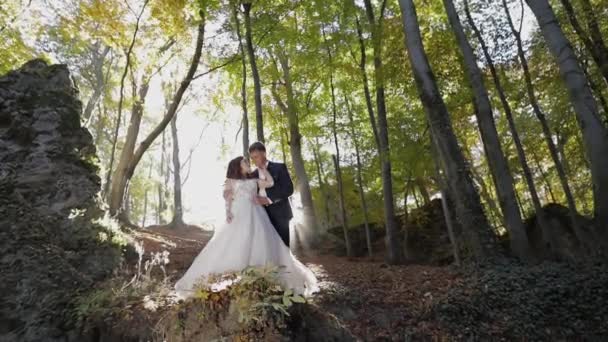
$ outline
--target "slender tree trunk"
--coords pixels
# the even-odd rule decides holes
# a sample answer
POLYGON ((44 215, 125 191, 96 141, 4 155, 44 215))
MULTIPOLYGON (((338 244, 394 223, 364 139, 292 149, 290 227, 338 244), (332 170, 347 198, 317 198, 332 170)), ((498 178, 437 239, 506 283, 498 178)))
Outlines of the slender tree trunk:
MULTIPOLYGON (((168 109, 160 123, 150 132, 146 138, 141 141, 136 150, 132 153, 126 168, 118 168, 114 177, 129 180, 132 176, 143 155, 149 148, 157 137, 162 133, 175 115, 185 92, 190 84, 198 67, 202 53, 205 20, 204 13, 200 10, 201 21, 198 27, 198 34, 194 54, 187 73, 174 94, 168 109)), ((117 187, 112 187, 110 198, 110 212, 115 213, 119 211, 122 205, 122 201, 125 190, 126 181, 122 181, 117 187)))
POLYGON ((468 41, 452 0, 443 0, 449 20, 462 54, 466 71, 474 97, 474 104, 477 121, 489 167, 495 186, 499 203, 503 213, 510 240, 511 249, 521 260, 529 260, 530 254, 528 240, 515 196, 514 182, 506 159, 504 155, 494 120, 492 106, 484 82, 482 73, 477 64, 477 59, 471 46, 468 41))
POLYGON ((285 146, 286 146, 289 140, 288 134, 286 129, 281 129, 281 148, 283 163, 287 164, 287 155, 285 146))
POLYGON ((546 189, 551 199, 552 203, 558 203, 555 196, 551 186, 551 184, 546 173, 542 167, 538 158, 535 152, 531 153, 532 157, 537 169, 538 169, 545 184, 546 189))
POLYGON ((604 121, 605 125, 608 125, 608 103, 602 92, 602 87, 595 82, 592 77, 589 73, 588 67, 588 61, 583 59, 582 64, 583 70, 587 79, 588 79, 590 88, 598 99, 599 99, 601 107, 603 111, 604 117, 604 121))
MULTIPOLYGON (((465 1, 465 12, 467 20, 479 42, 490 70, 493 80, 496 89, 504 111, 513 140, 515 144, 517 153, 524 175, 526 182, 533 204, 539 225, 546 240, 551 241, 554 234, 549 230, 549 225, 541 204, 534 181, 533 175, 529 166, 522 143, 517 130, 511 106, 508 101, 499 76, 486 44, 470 13, 468 6, 468 1, 465 1)), ((520 208, 523 205, 517 196, 520 208)), ((551 243, 552 247, 555 244, 551 243)))
POLYGON ((243 155, 247 157, 249 154, 249 121, 248 117, 247 96, 247 74, 246 55, 243 43, 242 42, 242 37, 240 27, 241 26, 238 15, 238 5, 235 4, 233 8, 233 14, 234 18, 237 37, 239 44, 239 50, 241 54, 242 70, 241 100, 241 105, 243 113, 242 116, 242 128, 243 134, 242 138, 243 148, 243 155))
MULTIPOLYGON (((164 184, 164 194, 163 192, 164 200, 164 208, 165 212, 164 212, 166 215, 169 208, 169 204, 171 195, 171 190, 169 185, 171 178, 172 171, 171 170, 170 154, 167 151, 165 158, 165 170, 164 175, 165 173, 164 184)), ((163 217, 163 223, 167 223, 167 216, 163 217)), ((168 146, 171 146, 170 142, 168 146)))
POLYGON ((582 134, 580 135, 576 134, 578 135, 575 135, 575 139, 582 156, 583 161, 586 167, 590 169, 591 168, 591 164, 590 163, 589 158, 585 152, 585 145, 582 138, 582 134))
POLYGON ((569 136, 562 133, 561 133, 559 129, 556 129, 556 146, 558 153, 560 162, 562 163, 565 173, 568 174, 570 173, 570 166, 566 157, 565 148, 565 146, 570 137, 569 136))
MULTIPOLYGON (((368 208, 363 185, 362 168, 363 170, 360 154, 360 150, 354 123, 352 109, 349 103, 347 95, 344 98, 349 118, 349 126, 351 138, 355 149, 356 163, 356 177, 364 218, 364 224, 366 236, 366 241, 369 258, 373 256, 371 236, 371 231, 369 223, 369 217, 368 208)), ((405 208, 407 217, 407 205, 405 208)), ((407 200, 407 194, 406 196, 406 202, 407 200)))
POLYGON ((359 67, 361 72, 363 83, 364 92, 366 103, 368 113, 377 149, 380 151, 380 144, 377 127, 375 114, 374 112, 370 89, 369 88, 367 73, 366 68, 367 62, 367 58, 366 49, 360 22, 358 16, 356 19, 358 36, 360 51, 360 60, 359 67))
POLYGON ((148 204, 148 191, 147 188, 144 194, 144 208, 142 216, 141 227, 144 228, 145 228, 146 219, 148 204))
MULTIPOLYGON (((106 180, 103 191, 104 197, 109 197, 110 202, 112 201, 110 192, 111 176, 113 172, 113 168, 120 125, 122 118, 122 111, 124 96, 124 85, 126 77, 131 66, 131 56, 136 40, 137 35, 139 30, 140 20, 146 7, 150 0, 145 0, 140 12, 137 17, 134 32, 129 46, 126 52, 126 60, 121 79, 117 116, 115 124, 114 135, 113 135, 111 152, 108 171, 107 170, 106 180)), ((110 214, 115 215, 118 210, 110 205, 110 214)), ((124 196, 125 192, 123 187, 120 197, 124 196)))
POLYGON ((309 230, 309 234, 305 238, 310 244, 315 244, 318 236, 317 219, 315 213, 313 200, 308 175, 306 171, 302 152, 301 139, 302 137, 299 130, 299 121, 296 101, 294 96, 294 92, 289 63, 286 55, 279 50, 278 57, 281 68, 286 94, 286 103, 283 102, 275 89, 273 89, 273 95, 279 106, 287 116, 289 129, 289 143, 292 160, 298 182, 297 182, 303 208, 303 214, 306 221, 305 224, 309 230))
POLYGON ((432 137, 431 138, 431 145, 432 157, 435 167, 435 171, 441 194, 441 200, 444 218, 445 221, 449 239, 452 246, 452 250, 454 258, 454 262, 457 266, 461 265, 461 261, 458 243, 454 233, 454 226, 452 218, 452 214, 448 202, 448 189, 447 183, 442 175, 445 169, 441 166, 441 162, 437 151, 437 147, 432 137))
MULTIPOLYGON (((548 0, 526 0, 529 6, 537 19, 540 28, 550 51, 557 61, 561 75, 573 105, 585 144, 585 150, 590 162, 593 186, 594 206, 594 212, 597 225, 604 227, 608 225, 608 157, 608 131, 601 121, 595 100, 588 85, 588 81, 570 44, 563 32, 548 0)), ((608 229, 603 228, 601 232, 608 241, 608 229)))
POLYGON ((416 177, 415 181, 421 195, 426 206, 427 205, 431 203, 430 195, 426 187, 426 183, 422 177, 416 177))
POLYGON ((177 228, 184 225, 183 216, 182 196, 181 175, 181 166, 179 156, 179 144, 177 126, 177 116, 173 116, 171 122, 172 144, 173 148, 172 159, 173 163, 174 187, 174 210, 172 222, 170 224, 172 227, 177 228))
POLYGON ((604 43, 594 12, 593 6, 590 4, 589 0, 581 0, 580 2, 583 8, 583 14, 585 15, 589 30, 589 34, 584 30, 577 18, 570 0, 560 0, 565 10, 569 20, 576 33, 579 37, 597 65, 605 81, 608 82, 608 49, 604 43))
POLYGON ((339 198, 341 223, 342 224, 346 248, 347 256, 352 257, 353 256, 351 243, 349 237, 349 231, 348 219, 344 195, 344 188, 342 178, 342 172, 340 166, 340 151, 337 128, 337 112, 335 91, 333 73, 333 56, 323 28, 322 31, 327 51, 330 73, 330 88, 332 108, 332 130, 336 154, 332 156, 334 163, 339 198))
POLYGON ((261 142, 265 142, 264 136, 262 107, 261 84, 259 73, 256 60, 252 37, 251 12, 252 3, 249 1, 243 3, 244 15, 245 15, 246 43, 252 75, 254 87, 254 95, 256 115, 256 124, 257 140, 261 142))
POLYGON ((499 258, 500 254, 495 236, 485 215, 476 189, 453 130, 449 115, 438 88, 435 77, 431 69, 423 46, 415 7, 412 0, 399 0, 404 25, 405 43, 422 104, 426 111, 430 127, 431 134, 437 145, 438 155, 443 162, 450 191, 453 195, 456 206, 456 214, 465 230, 465 235, 470 245, 471 259, 478 261, 499 258))
POLYGON ((506 227, 506 224, 503 219, 503 216, 501 215, 495 200, 491 195, 491 191, 482 176, 473 168, 471 168, 471 173, 474 180, 479 184, 480 194, 481 198, 487 203, 491 217, 493 218, 493 226, 501 226, 506 227))
POLYGON ((399 230, 395 215, 393 188, 392 183, 392 176, 388 130, 387 113, 385 99, 385 91, 383 71, 382 52, 382 23, 386 4, 386 0, 382 1, 380 13, 377 23, 376 21, 371 0, 364 0, 367 16, 371 29, 371 35, 373 43, 374 65, 376 93, 376 101, 378 121, 378 134, 380 146, 380 156, 382 168, 382 178, 384 209, 385 223, 387 238, 387 261, 392 264, 396 264, 402 262, 402 250, 398 234, 399 230))
POLYGON ((545 140, 557 170, 559 178, 567 200, 572 227, 576 233, 577 237, 582 238, 582 231, 577 219, 577 211, 575 202, 567 178, 563 165, 560 161, 557 149, 553 141, 552 134, 544 114, 541 109, 537 99, 533 85, 531 76, 523 48, 520 32, 517 31, 514 25, 507 5, 506 0, 502 0, 508 23, 512 33, 516 39, 519 59, 523 70, 527 93, 534 112, 541 124, 545 140))
POLYGON ((406 223, 409 219, 408 204, 408 200, 411 187, 410 185, 412 180, 411 173, 408 177, 407 181, 405 182, 404 193, 404 219, 406 223))
POLYGON ((417 194, 413 184, 409 185, 411 186, 412 194, 414 198, 416 205, 417 209, 420 209, 422 206, 421 202, 418 195, 417 194))
POLYGON ((596 15, 596 10, 589 0, 580 0, 583 8, 583 12, 586 18, 587 24, 590 34, 591 40, 593 41, 595 49, 597 50, 599 57, 597 62, 606 83, 608 86, 608 49, 606 45, 603 40, 603 38, 596 15))
MULTIPOLYGON (((145 228, 146 218, 147 218, 148 202, 148 189, 147 186, 144 195, 144 206, 141 224, 141 228, 145 228)), ((148 176, 149 179, 151 179, 152 175, 153 166, 153 162, 150 162, 150 166, 148 176)))
POLYGON ((94 109, 102 95, 104 91, 105 85, 105 79, 103 70, 104 64, 106 57, 110 50, 110 46, 106 46, 100 54, 96 48, 93 52, 93 61, 92 61, 94 72, 94 84, 92 84, 93 92, 91 96, 87 102, 85 108, 83 112, 82 118, 88 122, 94 109))
POLYGON ((128 129, 123 148, 121 152, 117 166, 111 180, 111 189, 109 206, 111 216, 120 215, 121 206, 124 199, 123 197, 126 193, 125 189, 127 188, 129 179, 126 176, 125 172, 131 160, 132 155, 135 148, 144 111, 144 105, 149 87, 149 78, 144 75, 141 80, 141 84, 138 91, 134 83, 133 90, 134 101, 128 129), (120 188, 123 191, 117 192, 113 191, 120 188))
POLYGON ((160 181, 158 185, 158 201, 157 224, 165 224, 164 220, 162 216, 163 213, 166 208, 165 203, 165 192, 164 188, 166 187, 165 175, 166 141, 165 135, 166 135, 164 130, 162 134, 161 145, 160 172, 160 181))
POLYGON ((346 247, 346 253, 348 257, 352 257, 353 253, 348 231, 349 229, 347 215, 345 206, 346 206, 344 198, 344 192, 342 179, 342 175, 337 155, 332 155, 333 160, 336 174, 336 178, 338 190, 340 209, 340 214, 341 222, 343 229, 344 238, 346 247))
MULTIPOLYGON (((94 144, 99 147, 101 143, 104 134, 102 117, 107 117, 108 114, 107 111, 106 105, 102 106, 99 101, 97 104, 98 109, 98 113, 94 134, 94 144)), ((98 153, 100 153, 99 149, 98 148, 98 153)))
POLYGON ((327 186, 323 179, 323 174, 318 147, 318 142, 317 146, 313 146, 313 157, 316 167, 320 191, 324 199, 325 215, 325 223, 326 228, 329 228, 331 219, 329 204, 329 196, 327 186))
MULTIPOLYGON (((130 222, 130 215, 132 204, 131 200, 130 189, 127 189, 125 196, 125 203, 123 212, 121 213, 122 217, 125 222, 130 222)), ((129 224, 130 227, 133 224, 129 224)), ((134 228, 136 227, 131 227, 134 228)))

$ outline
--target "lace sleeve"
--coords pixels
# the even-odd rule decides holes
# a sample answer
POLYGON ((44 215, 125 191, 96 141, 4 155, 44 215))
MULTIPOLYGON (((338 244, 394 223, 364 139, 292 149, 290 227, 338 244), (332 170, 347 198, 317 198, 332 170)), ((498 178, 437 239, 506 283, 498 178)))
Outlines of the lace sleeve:
POLYGON ((273 178, 268 171, 269 170, 264 169, 260 169, 260 175, 264 175, 263 180, 261 176, 259 180, 258 178, 258 186, 261 188, 269 188, 274 186, 274 182, 273 178))
POLYGON ((224 184, 223 195, 223 196, 225 200, 226 218, 227 217, 231 216, 231 211, 232 203, 234 196, 235 187, 234 186, 234 180, 230 179, 226 179, 224 184))

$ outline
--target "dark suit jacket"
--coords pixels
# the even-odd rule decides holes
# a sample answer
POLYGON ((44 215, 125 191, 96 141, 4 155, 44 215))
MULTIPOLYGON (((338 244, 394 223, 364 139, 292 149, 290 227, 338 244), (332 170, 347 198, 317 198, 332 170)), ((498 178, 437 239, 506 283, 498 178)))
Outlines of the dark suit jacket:
MULTIPOLYGON (((267 169, 274 180, 274 186, 266 189, 266 193, 273 203, 270 205, 265 207, 269 215, 274 219, 290 220, 293 216, 291 207, 289 204, 289 197, 294 193, 293 183, 291 179, 286 165, 282 163, 269 162, 267 169)), ((256 179, 259 175, 257 170, 253 172, 256 179)))

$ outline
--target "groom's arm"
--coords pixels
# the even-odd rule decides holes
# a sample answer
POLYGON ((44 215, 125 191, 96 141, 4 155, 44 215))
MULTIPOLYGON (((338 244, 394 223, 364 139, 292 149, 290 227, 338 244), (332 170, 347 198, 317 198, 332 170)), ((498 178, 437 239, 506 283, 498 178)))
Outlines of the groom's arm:
POLYGON ((281 200, 285 200, 289 198, 293 194, 294 190, 293 183, 291 179, 286 164, 280 164, 276 181, 273 187, 266 189, 267 194, 270 199, 274 202, 281 200))

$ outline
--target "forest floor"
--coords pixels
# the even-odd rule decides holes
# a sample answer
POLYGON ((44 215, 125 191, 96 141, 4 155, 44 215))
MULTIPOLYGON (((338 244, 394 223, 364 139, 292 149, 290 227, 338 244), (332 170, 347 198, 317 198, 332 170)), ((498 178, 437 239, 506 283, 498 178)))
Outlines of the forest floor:
MULTIPOLYGON (((299 257, 305 264, 312 269, 319 279, 321 290, 311 301, 337 317, 346 328, 359 339, 369 341, 402 340, 408 336, 438 337, 443 335, 440 327, 430 321, 425 320, 432 302, 447 294, 447 290, 463 280, 459 273, 450 267, 414 265, 393 266, 365 258, 348 258, 329 255, 299 257)), ((168 274, 174 282, 185 272, 196 256, 213 235, 195 226, 173 229, 157 226, 140 230, 135 238, 143 242, 146 255, 165 250, 170 252, 170 262, 168 266, 168 274)))

